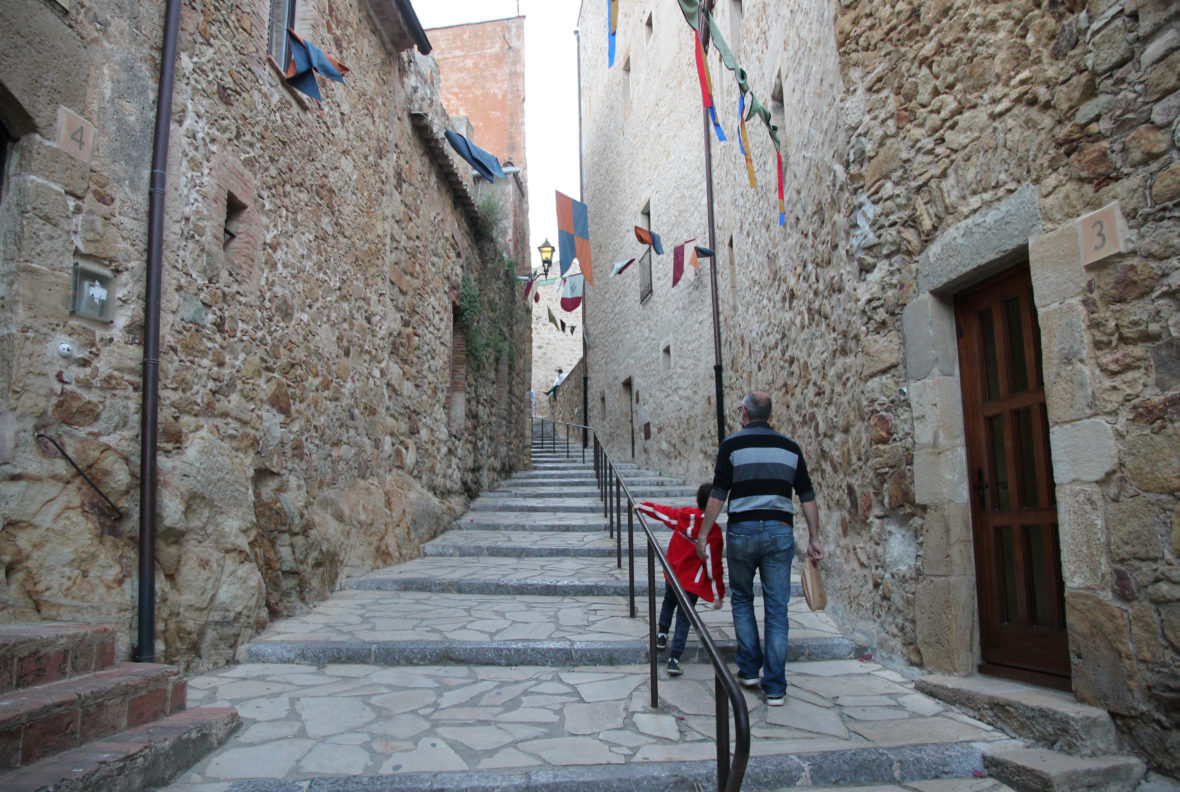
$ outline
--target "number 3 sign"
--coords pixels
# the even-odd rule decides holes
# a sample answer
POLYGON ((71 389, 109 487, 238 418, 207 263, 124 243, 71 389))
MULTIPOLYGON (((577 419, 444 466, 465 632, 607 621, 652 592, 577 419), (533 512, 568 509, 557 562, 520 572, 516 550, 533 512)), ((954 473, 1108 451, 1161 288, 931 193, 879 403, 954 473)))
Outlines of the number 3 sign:
POLYGON ((1081 217, 1076 221, 1083 265, 1091 264, 1116 253, 1126 252, 1127 225, 1117 201, 1097 211, 1081 217))
POLYGON ((92 124, 63 106, 59 106, 58 117, 58 134, 57 145, 72 155, 88 163, 92 157, 96 130, 92 124))

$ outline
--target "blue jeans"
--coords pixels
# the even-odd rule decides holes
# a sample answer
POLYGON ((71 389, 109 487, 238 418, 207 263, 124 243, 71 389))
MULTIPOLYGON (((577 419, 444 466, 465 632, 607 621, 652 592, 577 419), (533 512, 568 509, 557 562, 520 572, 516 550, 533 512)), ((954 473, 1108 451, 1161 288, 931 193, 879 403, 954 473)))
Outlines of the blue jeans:
POLYGON ((786 694, 785 662, 789 627, 787 611, 791 591, 790 574, 795 545, 792 525, 776 520, 728 523, 726 546, 734 625, 738 644, 737 663, 742 676, 755 679, 761 674, 763 692, 769 697, 780 697, 786 694), (753 581, 755 572, 759 573, 764 601, 765 655, 759 639, 759 632, 753 606, 753 581))
MULTIPOLYGON (((669 584, 665 590, 658 622, 658 631, 666 634, 671 624, 673 613, 676 614, 675 632, 669 645, 669 658, 679 658, 682 654, 686 644, 690 623, 686 614, 681 608, 669 584)), ((697 594, 685 592, 690 605, 694 607, 699 599, 697 594)))

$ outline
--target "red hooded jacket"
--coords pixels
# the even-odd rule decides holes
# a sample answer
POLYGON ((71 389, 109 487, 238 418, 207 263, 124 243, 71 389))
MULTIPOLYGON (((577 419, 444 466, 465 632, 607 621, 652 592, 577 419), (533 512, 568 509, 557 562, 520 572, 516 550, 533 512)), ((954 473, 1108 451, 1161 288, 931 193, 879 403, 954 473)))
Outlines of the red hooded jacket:
POLYGON ((703 512, 694 506, 677 508, 645 502, 635 506, 636 510, 663 523, 674 531, 667 548, 666 556, 684 590, 697 595, 708 603, 725 596, 725 586, 723 580, 723 551, 724 545, 723 530, 713 530, 708 538, 707 549, 708 562, 703 562, 697 557, 695 543, 703 521, 703 512))

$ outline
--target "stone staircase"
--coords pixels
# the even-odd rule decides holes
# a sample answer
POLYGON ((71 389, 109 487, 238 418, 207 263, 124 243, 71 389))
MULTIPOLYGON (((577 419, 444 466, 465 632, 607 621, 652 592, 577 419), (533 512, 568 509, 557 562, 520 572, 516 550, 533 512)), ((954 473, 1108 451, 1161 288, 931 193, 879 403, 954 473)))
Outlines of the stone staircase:
MULTIPOLYGON (((246 727, 232 741, 166 788, 166 792, 299 792, 431 790, 702 790, 715 788, 713 669, 691 634, 681 677, 670 679, 660 665, 658 709, 650 705, 645 557, 636 564, 639 618, 631 618, 626 593, 629 572, 616 566, 617 545, 608 536, 591 465, 534 443, 532 467, 477 499, 451 529, 424 546, 422 557, 359 577, 307 614, 278 622, 244 650, 241 665, 190 681, 190 698, 207 706, 237 706, 246 727)), ((999 792, 1010 788, 985 774, 985 748, 1015 745, 1007 735, 916 690, 910 678, 872 662, 865 649, 844 636, 826 614, 809 612, 801 597, 792 598, 788 704, 768 709, 758 691, 745 691, 754 738, 743 790, 772 792, 800 787, 854 790, 869 784, 874 792, 999 792)), ((690 503, 696 489, 631 465, 619 468, 638 497, 673 504, 690 503)), ((722 653, 733 662, 733 629, 728 603, 724 610, 699 609, 722 653)))
POLYGON ((115 663, 115 633, 110 627, 54 623, 0 625, 0 791, 29 792, 36 790, 103 792, 107 790, 141 789, 164 783, 226 740, 240 722, 232 709, 186 710, 186 683, 170 665, 115 663))

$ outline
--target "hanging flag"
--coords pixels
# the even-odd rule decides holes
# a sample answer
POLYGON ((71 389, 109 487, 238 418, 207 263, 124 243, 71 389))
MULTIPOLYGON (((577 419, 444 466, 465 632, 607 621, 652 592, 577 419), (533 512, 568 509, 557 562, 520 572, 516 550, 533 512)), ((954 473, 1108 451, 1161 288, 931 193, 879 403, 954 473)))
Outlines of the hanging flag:
POLYGON ((570 326, 569 324, 570 334, 574 335, 576 325, 571 324, 570 326))
POLYGON ((718 140, 724 142, 726 138, 718 121, 712 97, 711 79, 702 42, 699 34, 694 33, 694 39, 696 47, 696 62, 702 97, 703 105, 708 111, 714 127, 718 140))
MULTIPOLYGON (((685 249, 690 243, 695 242, 695 238, 689 240, 674 248, 673 259, 672 286, 675 287, 683 276, 685 263, 685 249)), ((689 250, 689 263, 694 267, 699 267, 694 248, 689 250)))
POLYGON ((584 281, 583 276, 575 274, 565 279, 560 302, 562 309, 567 312, 571 312, 577 309, 582 301, 584 286, 584 281))
POLYGON ((556 195, 560 264, 560 274, 565 275, 575 258, 580 262, 582 272, 589 284, 593 286, 593 277, 590 245, 588 237, 588 212, 586 204, 571 198, 557 191, 556 195))
POLYGON ((533 294, 533 300, 535 303, 539 303, 540 299, 540 292, 539 290, 535 290, 533 294))
POLYGON ((612 67, 615 59, 617 25, 618 15, 618 0, 607 0, 608 10, 608 68, 612 67))
POLYGON ((562 333, 564 334, 566 330, 566 324, 563 319, 560 322, 560 328, 562 333))
POLYGON ((739 112, 739 143, 741 152, 745 159, 750 187, 755 189, 757 185, 751 152, 748 143, 748 138, 745 121, 745 92, 740 93, 739 112))
POLYGON ((526 288, 524 293, 525 301, 527 302, 530 294, 532 291, 535 281, 530 279, 526 284, 526 288))
POLYGON ((654 232, 636 225, 634 229, 637 240, 642 244, 649 245, 653 248, 656 254, 661 255, 664 253, 659 235, 654 232))
POLYGON ((548 308, 548 318, 550 322, 554 327, 559 329, 558 321, 552 310, 552 308, 548 308))
POLYGON ((314 73, 317 72, 330 79, 343 83, 343 75, 349 71, 348 67, 326 54, 316 46, 304 40, 289 28, 290 58, 284 75, 287 83, 297 90, 320 102, 321 96, 314 73))
POLYGON ((497 178, 506 178, 500 163, 495 156, 472 143, 463 136, 447 128, 445 135, 452 148, 482 176, 490 182, 497 178))
POLYGON ((621 273, 637 260, 634 257, 625 261, 616 263, 613 267, 609 277, 613 277, 621 273))

